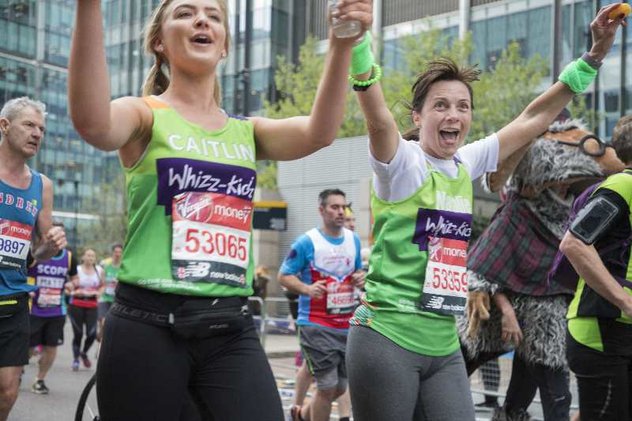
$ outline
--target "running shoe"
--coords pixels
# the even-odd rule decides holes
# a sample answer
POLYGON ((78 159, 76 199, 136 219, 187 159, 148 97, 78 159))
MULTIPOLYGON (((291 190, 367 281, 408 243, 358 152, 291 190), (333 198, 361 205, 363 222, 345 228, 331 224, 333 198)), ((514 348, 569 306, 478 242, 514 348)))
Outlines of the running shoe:
POLYGON ((475 404, 475 408, 478 409, 483 409, 494 410, 494 409, 499 407, 498 401, 496 400, 485 400, 485 401, 475 404))
POLYGON ((78 371, 79 369, 80 364, 78 359, 74 359, 72 363, 72 371, 78 371))
POLYGON ((86 367, 84 368, 89 368, 93 365, 92 364, 86 353, 81 353, 80 356, 84 366, 86 367))
POLYGON ((37 381, 33 384, 31 389, 33 393, 40 394, 48 394, 49 390, 45 384, 43 380, 35 380, 37 381))

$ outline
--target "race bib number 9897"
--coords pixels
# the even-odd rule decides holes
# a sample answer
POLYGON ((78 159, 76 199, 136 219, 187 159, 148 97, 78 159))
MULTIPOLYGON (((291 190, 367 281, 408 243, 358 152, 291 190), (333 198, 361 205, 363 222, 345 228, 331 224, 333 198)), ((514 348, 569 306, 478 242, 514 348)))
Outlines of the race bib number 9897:
POLYGON ((20 268, 25 266, 30 246, 32 231, 32 226, 5 219, 0 219, 0 268, 20 268))

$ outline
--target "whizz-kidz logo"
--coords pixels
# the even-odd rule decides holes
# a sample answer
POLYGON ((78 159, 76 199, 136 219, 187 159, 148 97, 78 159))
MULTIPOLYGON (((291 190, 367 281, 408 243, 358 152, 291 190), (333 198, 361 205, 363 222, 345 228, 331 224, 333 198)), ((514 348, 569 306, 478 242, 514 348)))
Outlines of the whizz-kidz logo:
POLYGON ((453 212, 442 210, 419 209, 418 211, 415 232, 413 238, 413 243, 418 244, 420 251, 427 251, 429 237, 445 238, 469 242, 472 230, 471 226, 472 216, 468 213, 453 212))
POLYGON ((166 158, 156 160, 158 183, 158 204, 164 206, 167 215, 171 214, 172 209, 171 202, 173 197, 184 192, 198 192, 217 193, 249 201, 253 200, 256 183, 256 173, 254 169, 219 163, 181 158, 166 158))

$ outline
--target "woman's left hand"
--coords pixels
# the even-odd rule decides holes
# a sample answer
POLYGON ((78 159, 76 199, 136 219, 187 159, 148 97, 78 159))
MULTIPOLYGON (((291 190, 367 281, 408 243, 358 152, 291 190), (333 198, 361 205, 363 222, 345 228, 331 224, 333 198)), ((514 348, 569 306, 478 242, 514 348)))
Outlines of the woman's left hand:
POLYGON ((618 7, 620 3, 615 3, 602 7, 599 11, 597 15, 590 25, 593 43, 590 52, 591 57, 600 62, 603 60, 613 45, 617 30, 620 25, 626 25, 624 16, 613 19, 608 18, 609 13, 618 7))

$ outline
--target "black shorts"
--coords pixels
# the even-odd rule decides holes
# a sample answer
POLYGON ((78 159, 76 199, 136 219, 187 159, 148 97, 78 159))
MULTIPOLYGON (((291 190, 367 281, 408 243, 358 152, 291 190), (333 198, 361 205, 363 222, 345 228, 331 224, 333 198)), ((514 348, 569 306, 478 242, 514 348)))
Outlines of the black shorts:
POLYGON ((29 354, 29 337, 30 333, 29 320, 28 294, 24 293, 19 295, 7 296, 0 296, 0 367, 13 367, 28 364, 29 354))
POLYGON ((29 347, 34 347, 39 345, 48 346, 61 346, 64 342, 64 328, 66 317, 64 316, 50 317, 41 317, 31 315, 30 318, 31 331, 29 347))

